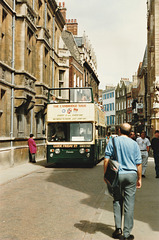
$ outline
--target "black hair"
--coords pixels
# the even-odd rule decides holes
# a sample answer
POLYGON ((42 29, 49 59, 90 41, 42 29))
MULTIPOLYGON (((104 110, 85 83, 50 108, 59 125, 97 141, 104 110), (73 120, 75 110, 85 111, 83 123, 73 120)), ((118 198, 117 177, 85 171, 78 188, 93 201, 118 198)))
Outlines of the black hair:
POLYGON ((30 138, 34 136, 34 134, 30 134, 30 138))

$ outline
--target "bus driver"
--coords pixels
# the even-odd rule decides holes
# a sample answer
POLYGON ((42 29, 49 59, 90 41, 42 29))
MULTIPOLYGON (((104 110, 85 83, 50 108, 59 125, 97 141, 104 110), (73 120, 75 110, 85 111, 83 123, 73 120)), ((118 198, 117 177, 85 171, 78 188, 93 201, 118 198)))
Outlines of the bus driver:
POLYGON ((64 131, 63 131, 61 126, 58 126, 56 133, 51 137, 54 138, 56 141, 56 139, 59 140, 64 140, 65 138, 65 136, 64 131))

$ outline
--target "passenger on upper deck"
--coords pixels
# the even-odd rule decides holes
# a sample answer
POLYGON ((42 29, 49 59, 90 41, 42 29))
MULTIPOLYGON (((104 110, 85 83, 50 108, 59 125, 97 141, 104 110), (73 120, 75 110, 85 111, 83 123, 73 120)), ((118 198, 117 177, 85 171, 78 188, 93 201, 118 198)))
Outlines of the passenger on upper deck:
POLYGON ((87 102, 87 98, 84 94, 81 99, 81 101, 86 102, 87 102))
POLYGON ((51 103, 57 103, 56 98, 55 94, 54 96, 53 94, 52 99, 50 102, 51 103))

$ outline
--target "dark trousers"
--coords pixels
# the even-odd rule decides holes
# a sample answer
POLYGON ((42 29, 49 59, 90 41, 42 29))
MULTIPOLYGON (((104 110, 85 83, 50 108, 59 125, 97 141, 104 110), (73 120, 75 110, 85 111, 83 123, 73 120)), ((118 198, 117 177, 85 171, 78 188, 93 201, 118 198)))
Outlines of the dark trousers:
POLYGON ((29 152, 29 162, 35 162, 35 153, 30 153, 30 150, 29 152))
POLYGON ((154 157, 155 165, 156 176, 158 176, 159 178, 159 153, 154 153, 154 157))

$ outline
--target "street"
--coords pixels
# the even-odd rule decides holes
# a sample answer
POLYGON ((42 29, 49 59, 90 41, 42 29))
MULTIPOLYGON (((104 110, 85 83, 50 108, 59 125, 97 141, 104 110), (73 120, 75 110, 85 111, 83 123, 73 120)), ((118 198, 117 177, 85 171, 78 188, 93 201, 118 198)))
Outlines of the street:
MULTIPOLYGON (((96 240, 112 239, 111 236, 114 229, 114 224, 112 204, 112 198, 105 194, 106 185, 103 181, 103 161, 93 168, 73 167, 66 167, 46 168, 43 166, 38 170, 27 175, 14 180, 2 185, 0 193, 0 240, 96 240)), ((143 189, 137 190, 135 207, 134 226, 132 233, 137 240, 155 240, 159 238, 159 180, 155 178, 154 165, 152 159, 148 165, 146 177, 143 181, 143 189)))

